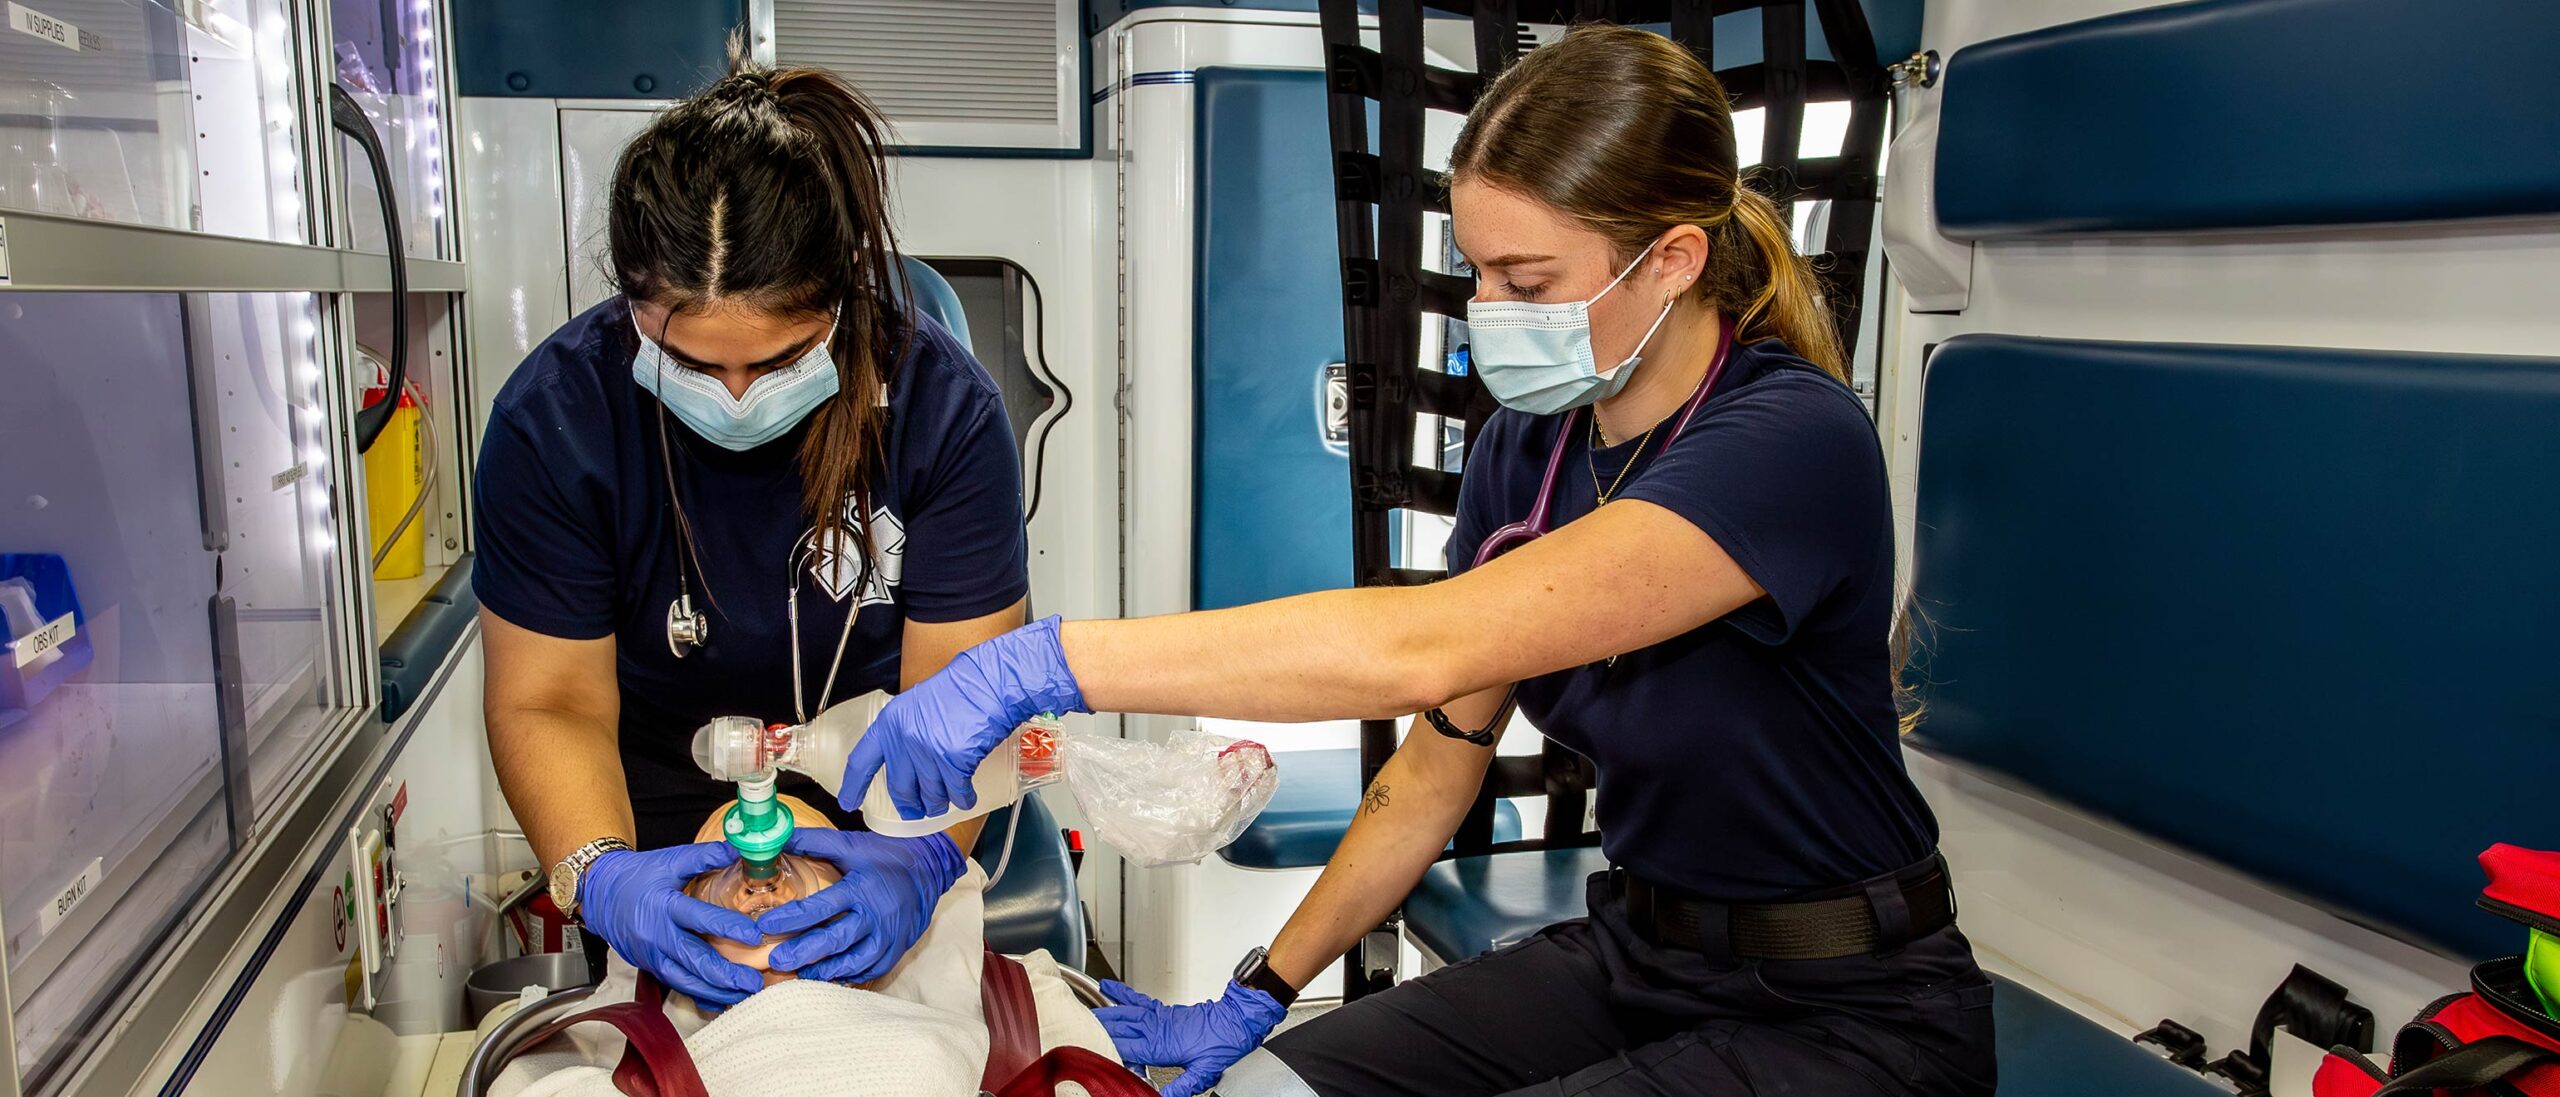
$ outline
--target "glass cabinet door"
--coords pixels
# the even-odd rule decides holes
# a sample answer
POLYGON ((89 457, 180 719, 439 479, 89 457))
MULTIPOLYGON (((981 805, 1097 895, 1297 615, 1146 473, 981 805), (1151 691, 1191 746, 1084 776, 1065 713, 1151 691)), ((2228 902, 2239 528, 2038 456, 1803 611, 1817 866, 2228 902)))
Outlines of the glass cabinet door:
POLYGON ((344 615, 335 588, 337 518, 315 343, 319 307, 309 295, 43 294, 0 295, 0 362, 9 363, 9 395, 0 405, 0 690, 0 899, 20 1071, 36 1087, 101 1027, 97 1023, 226 861, 242 824, 283 789, 326 731, 348 719, 347 682, 329 652, 344 615))
POLYGON ((294 243, 309 240, 300 162, 300 90, 292 63, 293 26, 284 0, 202 0, 177 6, 140 0, 29 0, 7 4, 10 27, 0 33, 0 207, 294 243))
MULTIPOLYGON (((384 145, 401 219, 405 254, 420 259, 454 259, 447 214, 443 107, 439 92, 446 78, 439 68, 440 6, 433 0, 329 0, 335 78, 363 108, 384 145)), ((355 144, 341 138, 352 245, 359 250, 384 251, 384 234, 378 207, 378 181, 355 144)))
POLYGON ((215 620, 216 642, 235 654, 243 739, 248 750, 249 803, 261 817, 316 755, 311 749, 335 713, 349 703, 328 661, 343 639, 332 606, 340 564, 331 491, 338 478, 331 464, 318 339, 320 316, 315 298, 301 294, 212 294, 184 298, 198 385, 198 438, 208 476, 208 506, 222 522, 221 574, 229 618, 215 620))

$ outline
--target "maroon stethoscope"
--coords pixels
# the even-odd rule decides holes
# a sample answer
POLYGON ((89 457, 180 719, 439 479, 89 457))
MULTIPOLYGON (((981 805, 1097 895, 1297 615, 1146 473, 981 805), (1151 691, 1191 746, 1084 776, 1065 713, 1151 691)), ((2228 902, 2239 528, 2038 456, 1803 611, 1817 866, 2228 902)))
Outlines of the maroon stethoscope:
MULTIPOLYGON (((1583 408, 1568 411, 1530 512, 1524 519, 1502 526, 1486 537, 1476 552, 1471 567, 1481 567, 1493 559, 1551 532, 1553 498, 1561 468, 1583 408)), ((1721 327, 1716 355, 1698 386, 1680 412, 1662 448, 1666 450, 1686 428, 1710 395, 1728 360, 1731 343, 1731 327, 1729 319, 1721 327)), ((1495 732, 1507 722, 1516 705, 1517 683, 1509 688, 1493 719, 1482 729, 1470 731, 1457 727, 1437 706, 1423 713, 1424 717, 1439 734, 1481 746, 1493 745, 1495 732)), ((1641 451, 1629 455, 1630 463, 1641 457, 1641 451)))

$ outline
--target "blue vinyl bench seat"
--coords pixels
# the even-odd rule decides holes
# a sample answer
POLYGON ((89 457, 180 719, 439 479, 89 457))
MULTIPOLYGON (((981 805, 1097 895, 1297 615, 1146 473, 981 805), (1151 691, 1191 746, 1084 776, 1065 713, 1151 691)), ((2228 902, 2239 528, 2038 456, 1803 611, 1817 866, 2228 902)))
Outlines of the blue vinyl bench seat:
POLYGON ((2196 1073, 2176 1065, 2129 1040, 2020 985, 1994 975, 1994 1012, 1998 1043, 1999 1093, 2004 1097, 2201 1097, 2228 1093, 2196 1073))
POLYGON ((1000 857, 1011 813, 1022 813, 1010 862, 1003 876, 984 896, 986 944, 1002 953, 1017 955, 1044 948, 1062 965, 1082 969, 1087 937, 1072 858, 1055 818, 1035 790, 1013 806, 989 813, 975 852, 980 863, 992 873, 1000 857))
MULTIPOLYGON (((2552 841, 2546 771, 2514 760, 2548 755, 2546 608, 2560 601, 2547 547, 2560 537, 2560 360, 2312 348, 2104 342, 1964 334, 1936 348, 1925 381, 1914 598, 1933 627, 1919 671, 1929 712, 1917 744, 2293 892, 2340 915, 2459 956, 2488 957, 2513 943, 2505 928, 2472 910, 2475 852, 2493 840, 2552 841)), ((2211 1092, 2201 1079, 2011 983, 1995 991, 2004 1095, 2211 1092)))
POLYGON ((2560 531, 2560 360, 2302 348, 2082 341, 1965 334, 1939 345, 1926 373, 1914 596, 1933 628, 1914 676, 1929 685, 1916 744, 2282 887, 2355 921, 2473 959, 2512 949, 2508 928, 2474 911, 2477 852, 2495 841, 2560 842, 2545 766, 2517 762, 2550 757, 2548 608, 2560 602, 2549 550, 2560 531))
MULTIPOLYGON (((1226 861, 1239 867, 1258 869, 1289 869, 1321 866, 1328 861, 1352 820, 1360 797, 1359 752, 1355 747, 1334 750, 1274 752, 1280 778, 1270 804, 1234 843, 1219 852, 1226 861)), ((1521 836, 1518 809, 1508 802, 1496 804, 1494 841, 1511 841, 1521 836)))
POLYGON ((1592 874, 1608 867, 1607 859, 1597 848, 1498 854, 1451 859, 1432 866, 1405 903, 1405 926, 1419 944, 1442 961, 1454 962, 1519 941, 1550 924, 1582 916, 1586 911, 1586 880, 1592 874))

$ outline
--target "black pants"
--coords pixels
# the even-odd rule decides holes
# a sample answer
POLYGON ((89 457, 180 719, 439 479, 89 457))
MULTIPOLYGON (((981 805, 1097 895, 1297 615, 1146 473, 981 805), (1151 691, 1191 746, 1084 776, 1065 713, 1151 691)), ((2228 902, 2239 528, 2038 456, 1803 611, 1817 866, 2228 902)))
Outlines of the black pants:
POLYGON ((1224 1093, 1445 1097, 1601 1095, 1881 1094, 1949 1097, 1992 1094, 1995 1080, 1990 984, 1975 964, 1968 942, 1952 925, 1890 954, 1812 961, 1745 961, 1719 966, 1696 953, 1654 946, 1630 930, 1622 903, 1600 874, 1590 882, 1591 916, 1549 927, 1525 941, 1356 1001, 1273 1039, 1265 1049, 1278 1063, 1246 1061, 1230 1072, 1224 1093))

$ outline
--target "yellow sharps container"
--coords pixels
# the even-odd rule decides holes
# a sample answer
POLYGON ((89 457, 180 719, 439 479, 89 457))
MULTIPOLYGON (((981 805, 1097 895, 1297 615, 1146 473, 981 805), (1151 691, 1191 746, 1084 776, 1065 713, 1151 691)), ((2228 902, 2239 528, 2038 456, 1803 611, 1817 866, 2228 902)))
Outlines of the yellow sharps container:
MULTIPOLYGON (((364 454, 368 514, 372 539, 371 555, 380 555, 386 540, 422 494, 425 467, 421 433, 421 409, 405 391, 375 445, 364 454)), ((422 513, 399 537, 372 576, 379 581, 419 577, 423 570, 425 517, 422 513)), ((367 390, 362 405, 369 406, 386 395, 381 389, 367 390)))

